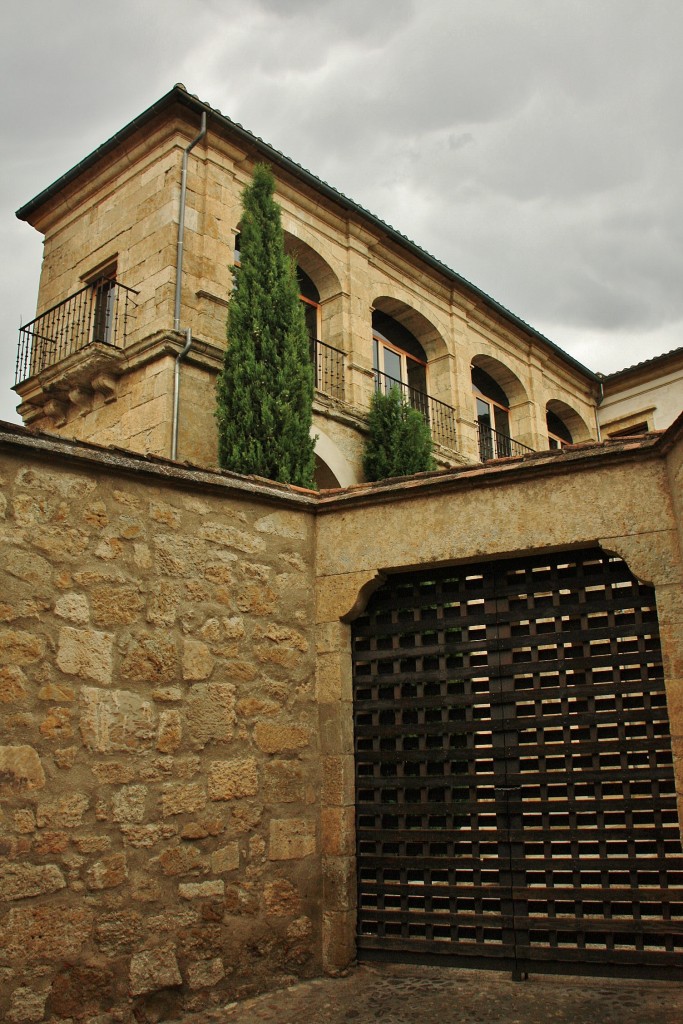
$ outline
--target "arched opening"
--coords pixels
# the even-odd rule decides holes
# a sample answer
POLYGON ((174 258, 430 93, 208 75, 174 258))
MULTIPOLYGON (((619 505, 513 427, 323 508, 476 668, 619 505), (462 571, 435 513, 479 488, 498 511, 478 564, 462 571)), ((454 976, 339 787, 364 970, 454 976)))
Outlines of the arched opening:
POLYGON ((376 386, 387 392, 394 384, 405 385, 410 389, 419 391, 426 395, 427 391, 427 357, 424 349, 414 334, 394 318, 380 310, 375 309, 372 313, 373 345, 373 367, 376 377, 376 386))
POLYGON ((447 353, 445 342, 435 327, 419 312, 398 299, 380 295, 373 303, 372 321, 373 368, 375 376, 375 388, 387 392, 394 386, 400 387, 409 403, 421 413, 430 425, 434 441, 452 449, 456 448, 455 409, 435 396, 441 391, 450 400, 451 394, 447 369, 442 371, 441 379, 430 371, 430 362, 447 353))
POLYGON ((549 449, 557 449, 568 446, 573 443, 572 435, 569 429, 562 419, 556 414, 552 410, 548 409, 546 413, 546 423, 548 435, 549 449))
POLYGON ((511 410, 515 404, 525 401, 526 395, 520 382, 507 368, 490 357, 481 356, 472 361, 471 376, 478 432, 479 455, 482 461, 497 458, 508 457, 532 450, 514 439, 511 410))
POLYGON ((580 442, 590 439, 590 433, 586 425, 577 412, 564 402, 554 398, 548 402, 546 408, 546 419, 549 449, 555 449, 563 447, 569 444, 580 442))
POLYGON ((316 453, 315 458, 315 465, 314 478, 317 489, 321 490, 339 488, 341 485, 332 471, 320 457, 316 453))

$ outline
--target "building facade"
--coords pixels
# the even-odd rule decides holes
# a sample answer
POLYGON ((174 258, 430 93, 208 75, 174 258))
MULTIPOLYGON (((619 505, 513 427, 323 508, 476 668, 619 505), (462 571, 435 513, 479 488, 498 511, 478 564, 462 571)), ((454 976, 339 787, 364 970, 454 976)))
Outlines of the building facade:
POLYGON ((399 381, 410 402, 429 419, 439 465, 456 465, 595 438, 598 378, 501 306, 391 228, 178 86, 18 212, 46 238, 36 320, 22 329, 16 386, 25 423, 77 438, 159 455, 177 454, 179 458, 212 465, 216 458, 213 387, 225 344, 225 320, 239 244, 242 191, 256 162, 267 161, 274 170, 288 251, 296 258, 316 369, 315 430, 319 485, 336 486, 359 482, 366 413, 374 390, 399 381), (185 347, 188 327, 194 340, 180 367, 178 398, 174 400, 176 359, 185 347))

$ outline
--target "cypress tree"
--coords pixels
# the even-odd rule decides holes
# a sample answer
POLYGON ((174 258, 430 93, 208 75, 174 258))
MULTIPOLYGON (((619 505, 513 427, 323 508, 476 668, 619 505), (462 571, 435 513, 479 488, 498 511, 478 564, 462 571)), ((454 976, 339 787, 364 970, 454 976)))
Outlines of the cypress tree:
POLYGON ((219 461, 222 468, 313 488, 314 442, 310 435, 314 381, 303 308, 300 301, 295 262, 285 254, 280 209, 273 197, 274 179, 269 166, 256 164, 252 183, 244 189, 240 257, 240 267, 233 270, 235 285, 229 305, 227 327, 228 345, 217 383, 217 409, 219 461))
POLYGON ((374 481, 396 476, 404 476, 433 469, 435 465, 432 455, 432 440, 429 425, 418 411, 409 405, 400 387, 393 385, 387 394, 378 389, 373 395, 369 417, 369 435, 364 446, 363 467, 367 481, 374 481))

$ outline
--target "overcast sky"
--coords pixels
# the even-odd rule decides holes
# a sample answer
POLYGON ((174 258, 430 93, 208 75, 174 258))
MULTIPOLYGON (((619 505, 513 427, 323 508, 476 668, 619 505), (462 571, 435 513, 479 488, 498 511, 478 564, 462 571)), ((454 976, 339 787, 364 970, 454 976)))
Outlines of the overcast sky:
POLYGON ((683 116, 683 4, 676 0, 236 0, 9 0, 5 0, 0 46, 3 93, 0 192, 0 418, 16 420, 13 384, 19 321, 35 316, 42 238, 13 214, 16 210, 178 82, 397 228, 594 370, 608 372, 683 345, 683 116))

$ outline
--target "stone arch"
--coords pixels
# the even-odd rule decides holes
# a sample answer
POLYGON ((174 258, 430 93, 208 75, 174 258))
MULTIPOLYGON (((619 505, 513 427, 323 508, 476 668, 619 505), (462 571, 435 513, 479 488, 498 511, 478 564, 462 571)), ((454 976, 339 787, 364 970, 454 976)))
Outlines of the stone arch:
POLYGON ((350 463, 342 453, 336 444, 317 424, 311 430, 311 436, 316 437, 315 451, 316 459, 316 481, 320 487, 346 487, 359 482, 357 476, 350 463), (330 477, 336 482, 331 482, 330 477))
POLYGON ((528 396, 525 388, 521 381, 508 366, 491 356, 484 354, 477 354, 471 361, 472 368, 479 368, 490 376, 506 395, 510 409, 528 401, 528 396))
POLYGON ((551 413, 558 417, 567 428, 571 436, 573 444, 590 439, 590 432, 583 418, 571 407, 566 403, 558 399, 550 399, 546 405, 546 413, 551 413))
POLYGON ((323 305, 327 299, 338 294, 341 289, 341 284, 337 275, 328 262, 309 244, 293 234, 285 230, 284 234, 285 250, 311 279, 320 293, 320 300, 323 305))
POLYGON ((448 350, 445 340, 435 325, 422 313, 404 301, 395 297, 383 294, 376 297, 372 303, 371 308, 391 317, 412 334, 423 349, 429 362, 440 356, 447 354, 448 350))

